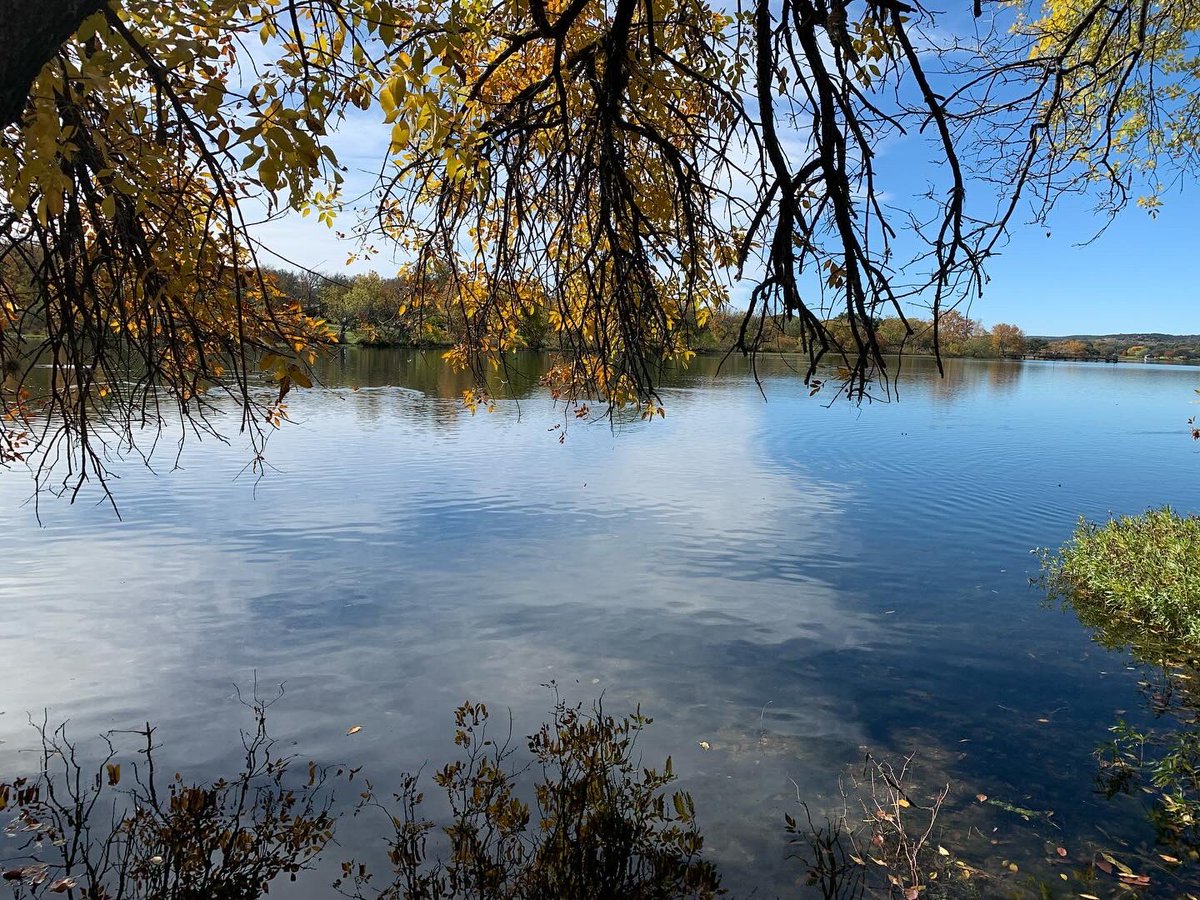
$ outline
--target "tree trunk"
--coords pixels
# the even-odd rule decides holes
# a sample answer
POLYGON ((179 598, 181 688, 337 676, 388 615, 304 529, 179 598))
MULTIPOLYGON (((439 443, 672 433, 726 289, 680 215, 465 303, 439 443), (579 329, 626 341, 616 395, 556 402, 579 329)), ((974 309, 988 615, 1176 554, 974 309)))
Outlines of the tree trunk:
POLYGON ((85 18, 103 8, 107 0, 0 0, 0 113, 0 129, 20 121, 33 80, 62 44, 74 33, 85 18))

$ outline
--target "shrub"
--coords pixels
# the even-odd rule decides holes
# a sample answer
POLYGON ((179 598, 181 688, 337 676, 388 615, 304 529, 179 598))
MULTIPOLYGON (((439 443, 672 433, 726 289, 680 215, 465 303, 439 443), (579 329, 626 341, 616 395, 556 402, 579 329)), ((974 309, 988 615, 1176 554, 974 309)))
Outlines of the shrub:
POLYGON ((1097 641, 1108 648, 1129 649, 1135 658, 1157 673, 1142 684, 1157 724, 1143 731, 1120 719, 1110 730, 1114 739, 1097 750, 1099 785, 1106 795, 1143 792, 1153 800, 1150 815, 1160 843, 1186 851, 1192 860, 1200 856, 1200 664, 1200 517, 1180 516, 1167 507, 1140 515, 1112 519, 1104 527, 1081 520, 1072 541, 1055 554, 1042 550, 1043 579, 1051 597, 1072 608, 1097 641))
POLYGON ((1129 647, 1139 659, 1156 663, 1166 656, 1200 654, 1200 517, 1180 516, 1167 507, 1140 515, 1115 518, 1103 526, 1081 520, 1071 541, 1057 553, 1042 550, 1043 580, 1052 599, 1058 599, 1072 607, 1084 625, 1095 630, 1098 641, 1111 648, 1129 647))

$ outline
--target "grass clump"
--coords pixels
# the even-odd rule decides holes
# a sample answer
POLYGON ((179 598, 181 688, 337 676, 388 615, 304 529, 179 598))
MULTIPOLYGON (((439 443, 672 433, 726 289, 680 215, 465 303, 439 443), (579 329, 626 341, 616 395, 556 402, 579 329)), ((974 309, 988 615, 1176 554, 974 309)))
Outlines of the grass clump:
POLYGON ((1151 803, 1149 813, 1159 844, 1192 862, 1200 861, 1200 516, 1181 516, 1166 506, 1140 515, 1115 518, 1102 526, 1081 520, 1072 540, 1058 552, 1041 551, 1044 584, 1050 596, 1073 610, 1097 642, 1111 649, 1126 649, 1150 671, 1141 685, 1155 724, 1140 728, 1121 719, 1110 729, 1113 739, 1097 750, 1098 785, 1107 797, 1119 793, 1147 796, 1151 803))
POLYGON ((1043 582, 1051 599, 1059 599, 1074 609, 1082 623, 1096 632, 1097 639, 1108 647, 1130 647, 1137 656, 1158 656, 1163 649, 1200 653, 1200 517, 1178 515, 1169 506, 1139 515, 1114 518, 1103 526, 1081 519, 1072 540, 1056 553, 1042 550, 1043 582))

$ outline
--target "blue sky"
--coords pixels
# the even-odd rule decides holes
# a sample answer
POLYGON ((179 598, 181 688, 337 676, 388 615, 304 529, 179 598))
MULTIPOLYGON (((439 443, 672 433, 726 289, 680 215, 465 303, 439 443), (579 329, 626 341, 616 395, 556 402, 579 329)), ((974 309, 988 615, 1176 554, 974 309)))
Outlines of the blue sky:
POLYGON ((1048 230, 1033 226, 1017 228, 1003 255, 989 266, 992 279, 982 299, 973 304, 972 315, 989 323, 1011 321, 1033 334, 1138 332, 1200 333, 1200 305, 1192 267, 1200 256, 1200 194, 1194 189, 1164 195, 1164 206, 1155 220, 1136 206, 1124 211, 1095 242, 1081 247, 1104 221, 1080 200, 1057 208, 1048 230))

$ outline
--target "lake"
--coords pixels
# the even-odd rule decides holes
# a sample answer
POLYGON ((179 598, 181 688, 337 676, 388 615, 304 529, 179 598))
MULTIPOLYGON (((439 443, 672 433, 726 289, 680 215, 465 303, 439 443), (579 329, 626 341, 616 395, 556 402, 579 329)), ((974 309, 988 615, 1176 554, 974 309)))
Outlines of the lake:
MULTIPOLYGON (((1130 659, 1096 646, 1071 613, 1043 604, 1033 548, 1060 546, 1080 515, 1095 519, 1166 504, 1200 513, 1200 456, 1187 431, 1200 370, 1162 366, 951 360, 942 379, 928 360, 906 360, 897 402, 855 406, 808 394, 791 359, 760 360, 761 391, 743 361, 701 358, 662 390, 666 419, 613 425, 567 419, 535 385, 541 359, 522 356, 504 378, 515 396, 473 416, 458 401, 465 382, 431 353, 351 349, 321 367, 324 386, 289 397, 293 420, 270 439, 266 477, 255 479, 246 442, 187 444, 177 463, 169 440, 156 457, 156 474, 135 463, 116 464, 120 521, 92 489, 73 505, 42 497, 40 527, 21 471, 0 475, 0 527, 6 552, 0 587, 0 774, 31 769, 29 715, 69 722, 76 739, 152 721, 169 763, 196 774, 224 772, 238 760, 237 730, 250 724, 235 691, 284 684, 287 693, 270 711, 272 733, 304 759, 350 761, 385 788, 401 773, 452 758, 452 710, 465 699, 483 701, 519 735, 534 731, 552 706, 551 679, 566 698, 654 717, 641 746, 648 763, 669 755, 697 806, 707 850, 736 894, 786 895, 805 877, 789 854, 782 820, 806 800, 816 813, 831 807, 868 749, 879 758, 913 757, 914 776, 923 790, 952 783, 944 822, 973 833, 961 849, 971 863, 996 872, 995 891, 1020 888, 1028 873, 1053 873, 1046 846, 1150 853, 1155 837, 1136 798, 1097 795, 1093 752, 1117 717, 1149 718, 1130 659), (1054 815, 1030 822, 975 795, 1054 815)), ((327 896, 320 877, 285 886, 280 896, 327 896)))

